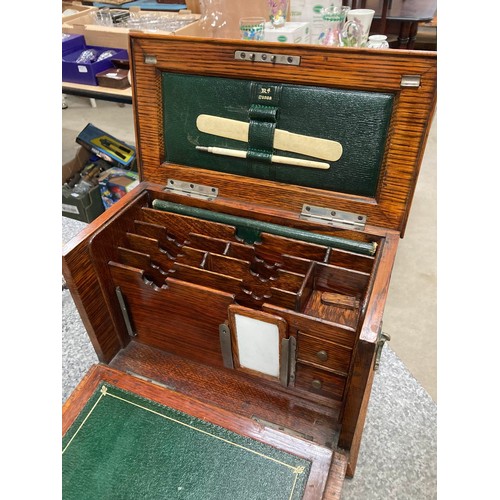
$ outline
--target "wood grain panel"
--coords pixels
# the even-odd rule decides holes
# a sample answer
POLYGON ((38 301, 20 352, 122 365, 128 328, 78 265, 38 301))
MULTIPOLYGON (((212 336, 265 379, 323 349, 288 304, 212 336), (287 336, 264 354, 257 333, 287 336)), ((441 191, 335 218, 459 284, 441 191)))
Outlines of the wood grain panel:
POLYGON ((296 372, 295 387, 306 391, 310 393, 341 401, 343 397, 346 379, 345 376, 335 374, 301 363, 297 363, 296 372), (317 382, 321 385, 319 387, 315 386, 313 382, 317 382))
POLYGON ((356 341, 356 329, 351 327, 331 322, 322 318, 315 318, 299 312, 295 312, 267 303, 263 305, 263 310, 277 315, 284 318, 288 323, 290 328, 295 330, 304 332, 316 337, 320 337, 347 347, 352 347, 356 341))
POLYGON ((331 408, 299 397, 291 391, 276 383, 249 376, 236 370, 215 367, 193 361, 132 341, 113 361, 112 365, 125 372, 136 373, 153 380, 174 390, 227 410, 235 414, 261 419, 295 431, 311 438, 317 443, 331 446, 333 437, 338 429, 339 402, 333 402, 331 408))
POLYGON ((111 258, 117 258, 117 250, 124 237, 124 233, 132 222, 123 214, 133 214, 142 206, 148 203, 148 195, 143 186, 133 190, 97 218, 63 248, 62 268, 65 279, 93 346, 100 361, 109 362, 122 346, 128 342, 125 326, 121 318, 119 305, 112 300, 116 300, 107 269, 107 261, 111 258))
POLYGON ((303 203, 307 203, 366 214, 370 224, 404 232, 436 99, 437 54, 433 52, 397 50, 393 51, 377 51, 349 48, 329 48, 307 45, 295 45, 259 42, 258 51, 300 56, 300 66, 272 65, 258 62, 234 61, 235 50, 250 51, 253 47, 234 40, 222 40, 175 36, 163 38, 155 35, 131 34, 131 43, 138 152, 142 178, 165 184, 167 177, 218 186, 220 196, 240 199, 245 202, 273 206, 299 213, 303 203), (164 153, 160 82, 160 71, 261 80, 347 89, 395 93, 395 100, 377 195, 374 199, 331 193, 316 189, 279 185, 269 181, 245 179, 245 190, 241 189, 241 177, 213 172, 193 170, 173 165, 160 165, 165 157, 164 153), (421 75, 421 85, 417 88, 401 88, 402 75, 421 75), (154 55, 157 63, 145 64, 145 55, 154 55))
POLYGON ((139 341, 178 355, 217 366, 223 366, 219 338, 219 325, 227 320, 227 307, 234 302, 234 295, 202 286, 167 278, 165 287, 159 288, 146 283, 141 272, 136 269, 113 263, 109 263, 114 286, 120 286, 126 303, 133 329, 139 341))
POLYGON ((326 368, 331 369, 347 377, 351 361, 352 349, 325 340, 320 338, 312 337, 301 332, 300 331, 297 340, 297 360, 316 365, 320 368, 326 368), (317 356, 321 352, 327 358, 325 359, 317 356))

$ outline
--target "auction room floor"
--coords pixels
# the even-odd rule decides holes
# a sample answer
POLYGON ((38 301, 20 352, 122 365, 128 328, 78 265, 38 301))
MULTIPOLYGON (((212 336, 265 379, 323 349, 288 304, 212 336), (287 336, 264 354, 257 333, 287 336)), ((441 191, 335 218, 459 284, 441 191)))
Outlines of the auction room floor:
MULTIPOLYGON (((384 319, 384 331, 391 336, 390 347, 423 388, 427 391, 434 401, 437 402, 436 365, 436 185, 436 138, 437 119, 435 118, 431 129, 409 220, 404 238, 400 242, 390 288, 384 319)), ((79 132, 89 123, 130 144, 135 144, 134 126, 132 106, 103 101, 96 101, 96 106, 92 107, 90 99, 72 96, 66 96, 67 109, 62 110, 62 163, 73 158, 78 147, 75 140, 79 132)))

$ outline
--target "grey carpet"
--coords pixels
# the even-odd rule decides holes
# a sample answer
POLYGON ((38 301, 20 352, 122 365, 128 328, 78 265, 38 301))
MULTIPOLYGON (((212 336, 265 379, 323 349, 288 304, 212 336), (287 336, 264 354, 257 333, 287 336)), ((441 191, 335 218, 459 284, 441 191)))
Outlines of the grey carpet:
MULTIPOLYGON (((386 344, 381 359, 380 368, 375 377, 355 478, 345 481, 341 500, 431 500, 437 498, 437 406, 429 395, 420 385, 390 348, 386 344)), ((91 365, 98 361, 68 290, 63 286, 62 296, 63 354, 62 366, 63 382, 63 403, 91 365)), ((87 225, 62 216, 63 242, 67 242, 87 225)))

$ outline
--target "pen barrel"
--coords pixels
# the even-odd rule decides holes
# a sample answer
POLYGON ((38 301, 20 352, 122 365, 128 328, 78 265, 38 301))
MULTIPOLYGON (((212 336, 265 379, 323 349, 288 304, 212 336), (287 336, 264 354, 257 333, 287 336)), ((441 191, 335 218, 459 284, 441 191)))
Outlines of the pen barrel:
MULTIPOLYGON (((303 159, 273 155, 272 154, 271 161, 273 163, 319 169, 329 169, 330 165, 329 163, 303 159)), ((206 151, 212 154, 241 158, 247 158, 249 152, 242 150, 236 150, 214 146, 212 147, 198 147, 198 149, 206 151)))
POLYGON ((225 148, 213 147, 208 147, 207 151, 210 153, 219 155, 235 157, 242 158, 246 158, 247 156, 247 152, 242 150, 234 150, 225 148))
POLYGON ((309 168, 324 169, 330 169, 330 164, 325 162, 321 162, 290 157, 279 156, 273 155, 271 159, 272 163, 284 164, 305 167, 309 168))

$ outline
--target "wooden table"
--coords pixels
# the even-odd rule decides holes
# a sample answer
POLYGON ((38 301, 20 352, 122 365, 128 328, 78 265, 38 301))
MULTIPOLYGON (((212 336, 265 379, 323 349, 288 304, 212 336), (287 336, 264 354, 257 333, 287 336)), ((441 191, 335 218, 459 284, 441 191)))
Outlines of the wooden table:
POLYGON ((419 23, 428 22, 432 20, 436 14, 437 10, 437 0, 351 0, 349 3, 352 9, 359 8, 367 8, 375 10, 375 14, 371 29, 371 33, 387 34, 392 33, 397 34, 397 44, 396 48, 401 48, 412 49, 414 46, 419 23))
POLYGON ((131 87, 124 89, 116 89, 99 86, 87 85, 64 82, 62 82, 62 93, 65 94, 104 100, 115 102, 131 104, 132 102, 132 91, 131 87))

